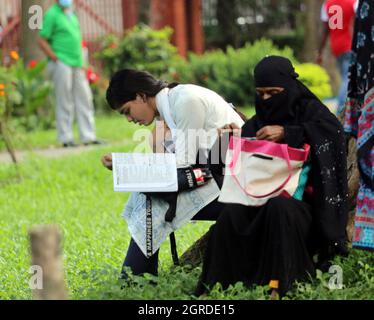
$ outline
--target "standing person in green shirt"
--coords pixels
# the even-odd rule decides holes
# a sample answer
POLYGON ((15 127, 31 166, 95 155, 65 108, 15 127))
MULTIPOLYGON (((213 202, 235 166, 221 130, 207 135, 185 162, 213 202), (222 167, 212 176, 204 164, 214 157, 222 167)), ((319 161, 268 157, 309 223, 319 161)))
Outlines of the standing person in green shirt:
POLYGON ((57 3, 50 7, 46 13, 43 20, 43 26, 40 32, 39 45, 49 60, 48 69, 55 86, 57 127, 58 131, 58 138, 65 148, 75 146, 72 127, 74 119, 74 110, 76 113, 79 129, 80 139, 85 145, 102 143, 96 140, 93 99, 91 90, 83 68, 84 62, 82 46, 82 39, 79 21, 73 10, 73 0, 56 0, 57 3))

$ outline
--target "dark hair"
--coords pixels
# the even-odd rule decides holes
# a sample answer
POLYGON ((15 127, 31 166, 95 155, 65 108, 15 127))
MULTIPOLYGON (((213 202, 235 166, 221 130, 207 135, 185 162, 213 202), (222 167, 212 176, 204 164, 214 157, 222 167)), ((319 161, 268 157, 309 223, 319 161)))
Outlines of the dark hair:
POLYGON ((119 108, 128 101, 135 100, 137 94, 143 94, 147 97, 154 97, 164 88, 168 87, 168 84, 164 81, 155 79, 151 74, 145 71, 141 71, 129 69, 124 69, 115 73, 111 79, 106 95, 106 98, 111 108, 115 110, 119 108))

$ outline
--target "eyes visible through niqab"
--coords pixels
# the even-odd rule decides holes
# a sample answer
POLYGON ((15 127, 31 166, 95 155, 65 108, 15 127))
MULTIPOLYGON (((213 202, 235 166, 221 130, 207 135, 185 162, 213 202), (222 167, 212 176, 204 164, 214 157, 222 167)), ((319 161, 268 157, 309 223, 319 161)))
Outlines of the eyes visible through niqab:
POLYGON ((277 94, 281 93, 284 89, 285 88, 277 87, 269 87, 267 88, 263 87, 259 88, 256 88, 256 93, 261 99, 266 100, 277 94))

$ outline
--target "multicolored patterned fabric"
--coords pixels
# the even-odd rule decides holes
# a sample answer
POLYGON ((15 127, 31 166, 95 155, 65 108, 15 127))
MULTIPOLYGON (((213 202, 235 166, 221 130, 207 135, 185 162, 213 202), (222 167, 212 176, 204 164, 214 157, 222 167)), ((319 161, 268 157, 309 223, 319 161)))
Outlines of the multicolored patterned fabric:
POLYGON ((360 173, 360 184, 357 202, 357 209, 355 219, 355 232, 353 242, 355 248, 374 250, 374 137, 374 2, 367 0, 361 0, 357 12, 353 44, 353 53, 352 62, 350 67, 348 96, 345 113, 345 131, 357 138, 358 155, 358 165, 360 173))

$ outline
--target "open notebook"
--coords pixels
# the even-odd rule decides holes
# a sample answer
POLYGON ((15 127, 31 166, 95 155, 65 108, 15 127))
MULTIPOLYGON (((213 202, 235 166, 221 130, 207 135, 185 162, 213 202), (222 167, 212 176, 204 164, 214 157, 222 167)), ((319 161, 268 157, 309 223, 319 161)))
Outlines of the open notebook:
POLYGON ((113 153, 112 156, 114 192, 172 192, 178 190, 177 173, 175 154, 167 153, 152 153, 148 154, 130 153, 113 153))

